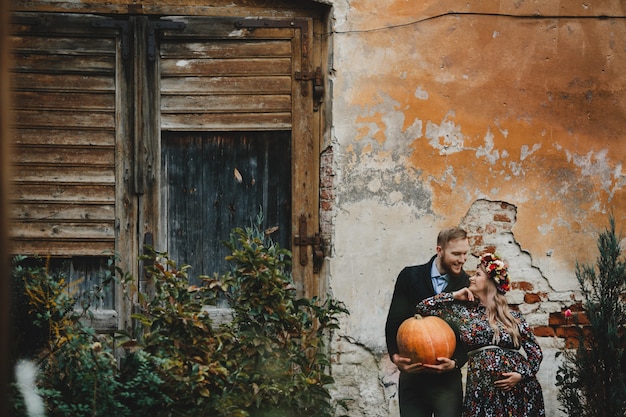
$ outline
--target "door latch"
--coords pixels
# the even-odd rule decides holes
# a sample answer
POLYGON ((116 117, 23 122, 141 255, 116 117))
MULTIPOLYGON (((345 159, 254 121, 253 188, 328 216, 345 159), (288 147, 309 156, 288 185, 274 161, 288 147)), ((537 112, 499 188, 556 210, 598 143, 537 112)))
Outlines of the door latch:
POLYGON ((313 273, 319 273, 324 259, 324 252, 323 241, 318 232, 313 236, 307 236, 307 218, 303 213, 299 220, 299 230, 298 228, 299 235, 296 235, 294 239, 294 245, 299 247, 299 257, 300 265, 306 266, 308 262, 308 246, 312 246, 313 254, 313 273))

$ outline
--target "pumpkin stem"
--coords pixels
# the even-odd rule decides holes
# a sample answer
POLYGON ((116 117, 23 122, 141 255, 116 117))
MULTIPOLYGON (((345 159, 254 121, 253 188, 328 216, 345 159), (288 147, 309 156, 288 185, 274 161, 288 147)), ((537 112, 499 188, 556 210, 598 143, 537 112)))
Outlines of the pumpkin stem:
POLYGON ((415 314, 414 317, 416 319, 422 319, 423 317, 419 314, 415 314))

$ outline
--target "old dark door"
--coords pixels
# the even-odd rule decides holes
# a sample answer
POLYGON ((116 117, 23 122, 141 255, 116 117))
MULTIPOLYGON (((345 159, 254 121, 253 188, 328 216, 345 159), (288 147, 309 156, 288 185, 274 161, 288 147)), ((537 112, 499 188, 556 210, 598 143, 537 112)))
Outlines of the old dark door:
POLYGON ((237 132, 166 132, 162 136, 163 206, 167 214, 166 239, 170 256, 193 267, 192 274, 227 270, 228 266, 224 258, 229 252, 221 241, 226 240, 234 227, 248 226, 261 212, 267 227, 279 227, 270 237, 282 247, 290 249, 291 181, 291 156, 290 135, 288 131, 237 132))
POLYGON ((147 187, 145 218, 138 223, 149 225, 145 232, 154 234, 157 247, 166 250, 175 262, 191 264, 194 276, 225 272, 227 267, 224 258, 227 253, 222 241, 227 240, 232 228, 249 226, 258 213, 263 213, 265 228, 279 228, 270 236, 283 247, 294 250, 293 275, 302 293, 317 294, 317 282, 313 268, 313 246, 293 246, 302 231, 313 236, 318 230, 319 148, 315 125, 314 75, 311 54, 313 48, 311 19, 164 18, 157 22, 148 21, 145 25, 157 28, 158 34, 154 55, 148 50, 147 57, 154 56, 154 64, 149 66, 144 100, 154 104, 150 111, 158 122, 153 134, 160 138, 149 153, 154 154, 153 165, 159 167, 157 175, 158 188, 147 187), (160 207, 159 212, 151 212, 149 207, 160 207), (151 96, 151 91, 158 91, 159 95, 151 96))

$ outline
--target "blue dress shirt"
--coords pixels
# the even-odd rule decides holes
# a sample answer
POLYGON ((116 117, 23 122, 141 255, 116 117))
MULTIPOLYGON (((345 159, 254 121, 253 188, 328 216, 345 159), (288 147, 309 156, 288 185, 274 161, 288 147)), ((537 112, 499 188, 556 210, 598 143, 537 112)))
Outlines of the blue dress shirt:
POLYGON ((434 262, 433 261, 431 272, 431 277, 434 289, 436 294, 441 293, 448 283, 448 278, 446 274, 440 276, 440 274, 434 262))

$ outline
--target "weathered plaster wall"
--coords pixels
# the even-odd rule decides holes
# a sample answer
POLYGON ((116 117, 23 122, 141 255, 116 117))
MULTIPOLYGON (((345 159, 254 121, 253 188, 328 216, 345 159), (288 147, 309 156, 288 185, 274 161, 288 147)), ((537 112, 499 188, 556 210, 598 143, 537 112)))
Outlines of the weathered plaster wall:
POLYGON ((442 226, 461 224, 470 229, 474 252, 493 246, 509 261, 515 286, 508 299, 525 314, 540 338, 545 356, 540 375, 550 417, 559 415, 554 376, 557 366, 553 355, 564 343, 556 323, 563 309, 577 301, 574 263, 595 261, 597 232, 605 227, 612 212, 620 229, 626 227, 626 178, 622 168, 626 155, 625 139, 626 22, 622 1, 483 1, 333 0, 332 135, 334 205, 326 207, 334 222, 333 252, 330 261, 330 285, 336 297, 346 302, 351 312, 335 337, 337 393, 346 397, 350 416, 397 415, 396 374, 385 355, 384 324, 396 276, 403 266, 425 262, 434 252, 436 234, 442 226))
MULTIPOLYGON (((566 342, 561 311, 577 301, 574 263, 594 260, 596 231, 606 225, 608 213, 614 213, 619 228, 625 229, 626 194, 623 167, 626 151, 625 139, 626 17, 622 0, 488 0, 310 0, 332 6, 329 39, 332 46, 331 92, 326 101, 332 125, 322 155, 321 219, 333 245, 327 265, 329 288, 352 311, 332 338, 336 398, 348 407, 345 415, 378 417, 397 416, 397 371, 386 355, 383 328, 395 280, 403 266, 425 262, 432 255, 439 228, 459 223, 470 230, 474 251, 493 246, 510 262, 514 288, 508 300, 525 314, 539 337, 546 356, 539 375, 546 398, 549 416, 559 416, 554 383, 555 351, 566 342)), ((40 10, 96 13, 231 14, 234 2, 222 0, 190 0, 170 5, 158 0, 65 1, 47 0, 40 10)), ((276 7, 295 7, 309 0, 272 0, 259 5, 254 15, 276 16, 276 7)), ((235 1, 255 7, 253 0, 235 1)))

